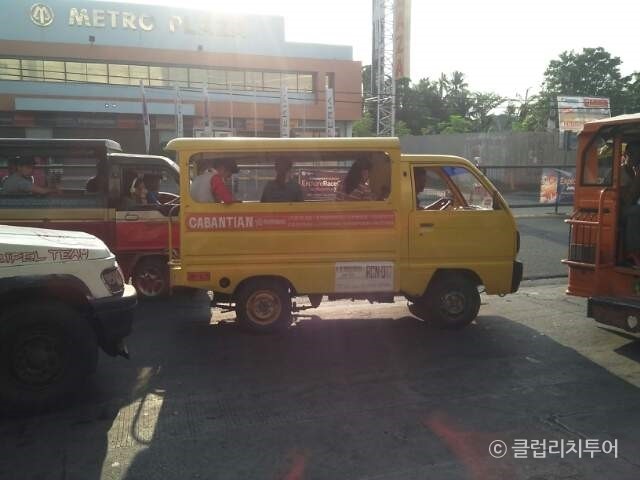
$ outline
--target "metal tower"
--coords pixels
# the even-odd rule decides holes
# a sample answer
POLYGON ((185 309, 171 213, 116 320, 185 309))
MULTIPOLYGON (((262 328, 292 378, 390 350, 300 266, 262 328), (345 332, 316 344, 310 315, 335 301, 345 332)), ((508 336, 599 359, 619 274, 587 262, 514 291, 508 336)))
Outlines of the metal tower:
POLYGON ((376 103, 376 135, 381 136, 394 136, 395 130, 395 66, 394 31, 394 10, 395 0, 373 0, 373 43, 372 76, 371 87, 373 91, 372 101, 376 103))

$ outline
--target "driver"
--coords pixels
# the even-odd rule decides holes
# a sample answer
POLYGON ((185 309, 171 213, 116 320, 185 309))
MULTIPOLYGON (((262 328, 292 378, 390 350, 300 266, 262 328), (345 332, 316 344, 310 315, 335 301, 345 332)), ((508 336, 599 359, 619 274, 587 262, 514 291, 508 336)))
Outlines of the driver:
POLYGON ((42 187, 34 183, 32 175, 35 163, 34 158, 19 158, 17 161, 16 170, 4 180, 2 187, 2 193, 10 195, 13 194, 36 194, 43 195, 59 193, 58 188, 52 188, 42 187))
POLYGON ((426 186, 426 172, 424 168, 414 168, 414 178, 416 201, 416 208, 419 209, 421 208, 420 203, 418 196, 424 189, 426 186))

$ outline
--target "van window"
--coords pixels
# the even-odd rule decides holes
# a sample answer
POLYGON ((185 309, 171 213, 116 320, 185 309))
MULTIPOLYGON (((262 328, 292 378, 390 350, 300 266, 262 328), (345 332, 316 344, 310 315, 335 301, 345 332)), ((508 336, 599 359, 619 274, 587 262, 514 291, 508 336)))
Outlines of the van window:
POLYGON ((416 191, 416 208, 423 210, 440 210, 444 208, 454 208, 459 210, 472 209, 493 209, 493 198, 491 194, 480 182, 475 175, 466 168, 456 166, 426 167, 414 167, 413 171, 414 187, 416 191))
POLYGON ((233 197, 233 201, 270 203, 303 201, 307 202, 362 201, 384 201, 390 196, 391 170, 390 160, 386 153, 366 151, 346 152, 291 151, 287 152, 264 152, 230 153, 202 152, 191 157, 190 162, 191 194, 193 200, 200 202, 214 201, 209 192, 209 186, 217 165, 233 170, 237 167, 237 173, 233 173, 226 181, 226 187, 233 197))
POLYGON ((614 154, 614 143, 613 138, 608 134, 603 134, 595 138, 583 154, 582 163, 582 175, 581 184, 587 186, 593 186, 597 185, 612 186, 612 177, 614 154))
POLYGON ((152 209, 168 202, 178 196, 179 188, 179 180, 176 171, 156 165, 149 165, 148 163, 139 165, 131 164, 123 165, 121 174, 120 187, 121 196, 119 204, 119 209, 130 210, 134 210, 140 207, 145 207, 142 209, 152 209), (143 189, 145 193, 141 196, 143 189))
POLYGON ((444 170, 451 180, 456 186, 466 203, 464 208, 479 209, 493 209, 493 197, 481 183, 476 176, 464 167, 445 167, 444 170))
MULTIPOLYGON (((0 154, 0 178, 4 179, 14 172, 17 162, 22 159, 32 160, 33 164, 32 181, 39 186, 52 188, 56 187, 62 192, 57 197, 83 197, 105 192, 98 185, 93 189, 87 189, 88 182, 92 179, 97 180, 98 166, 102 155, 90 148, 56 150, 52 148, 44 150, 17 148, 5 148, 0 154)), ((8 196, 0 197, 0 202, 8 196)))

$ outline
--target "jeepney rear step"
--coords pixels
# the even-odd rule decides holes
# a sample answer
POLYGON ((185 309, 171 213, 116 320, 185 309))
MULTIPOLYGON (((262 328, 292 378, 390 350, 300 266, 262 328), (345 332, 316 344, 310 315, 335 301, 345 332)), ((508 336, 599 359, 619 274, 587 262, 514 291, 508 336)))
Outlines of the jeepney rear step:
POLYGON ((626 331, 635 333, 640 332, 640 298, 626 297, 621 298, 615 297, 592 297, 588 299, 587 308, 587 316, 596 320, 597 322, 612 326, 626 331))

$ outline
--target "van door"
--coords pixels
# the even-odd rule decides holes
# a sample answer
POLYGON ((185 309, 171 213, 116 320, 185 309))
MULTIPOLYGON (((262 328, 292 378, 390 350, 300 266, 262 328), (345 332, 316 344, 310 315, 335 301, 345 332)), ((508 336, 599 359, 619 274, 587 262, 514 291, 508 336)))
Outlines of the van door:
MULTIPOLYGON (((439 269, 462 269, 474 271, 485 282, 491 280, 483 278, 483 274, 494 276, 497 268, 504 279, 499 282, 509 291, 515 251, 515 227, 513 219, 507 210, 494 208, 494 199, 492 193, 473 172, 463 166, 451 165, 436 166, 424 164, 412 164, 413 207, 409 215, 409 278, 416 284, 424 283, 439 269)), ((416 294, 423 292, 410 292, 416 294)))

